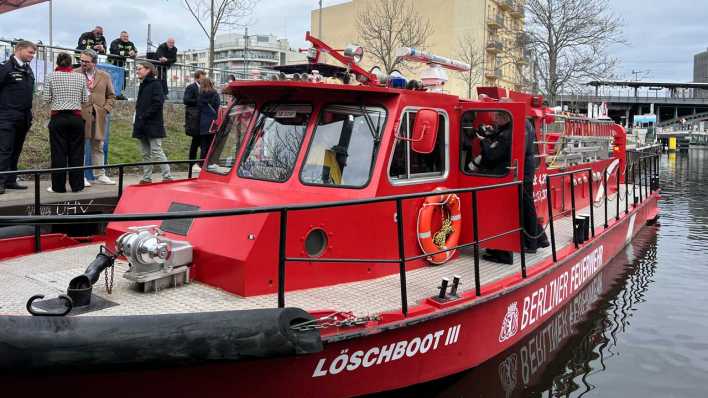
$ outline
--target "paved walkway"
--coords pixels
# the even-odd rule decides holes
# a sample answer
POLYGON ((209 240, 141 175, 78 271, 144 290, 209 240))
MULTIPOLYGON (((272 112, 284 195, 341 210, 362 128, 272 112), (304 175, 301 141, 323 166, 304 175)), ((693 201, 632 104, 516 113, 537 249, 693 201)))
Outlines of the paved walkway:
MULTIPOLYGON (((117 176, 110 176, 117 183, 114 185, 109 185, 94 183, 80 192, 74 193, 69 190, 67 193, 51 193, 46 190, 50 185, 50 181, 46 179, 40 180, 40 203, 45 204, 66 201, 78 201, 103 198, 117 197, 118 191, 118 185, 117 176)), ((14 190, 10 189, 6 190, 5 194, 0 195, 0 208, 31 205, 34 205, 34 182, 31 177, 25 176, 24 179, 31 178, 20 183, 29 187, 25 190, 14 190)), ((138 183, 143 173, 126 173, 124 177, 124 187, 138 183)), ((187 178, 187 171, 183 172, 174 172, 173 175, 175 179, 183 179, 187 178)), ((153 181, 157 182, 161 181, 158 173, 156 173, 153 181)), ((193 173, 193 177, 199 174, 193 173)), ((67 189, 69 189, 68 182, 67 183, 67 189)))

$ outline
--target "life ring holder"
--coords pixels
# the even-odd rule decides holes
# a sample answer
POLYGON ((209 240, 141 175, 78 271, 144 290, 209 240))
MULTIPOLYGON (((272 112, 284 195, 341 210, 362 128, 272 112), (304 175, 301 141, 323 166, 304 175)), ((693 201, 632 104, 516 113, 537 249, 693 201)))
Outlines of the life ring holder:
MULTIPOLYGON (((419 210, 417 220, 417 237, 420 248, 425 254, 435 253, 447 248, 457 246, 461 234, 462 224, 460 200, 458 196, 454 194, 442 194, 436 195, 428 196, 419 210), (443 211, 447 210, 448 218, 451 229, 450 233, 445 239, 444 245, 438 246, 435 242, 435 235, 446 232, 445 227, 436 233, 432 233, 432 217, 436 206, 443 207, 443 211)), ((426 258, 428 262, 435 265, 439 265, 443 264, 452 258, 456 250, 451 250, 442 253, 432 254, 426 258)), ((442 188, 436 188, 436 192, 444 189, 442 188)))

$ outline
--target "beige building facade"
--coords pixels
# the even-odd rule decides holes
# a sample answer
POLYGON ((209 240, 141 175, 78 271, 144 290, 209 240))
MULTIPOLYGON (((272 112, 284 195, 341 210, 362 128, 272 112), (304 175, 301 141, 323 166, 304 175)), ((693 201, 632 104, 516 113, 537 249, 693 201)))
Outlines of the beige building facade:
MULTIPOLYGON (((528 90, 528 79, 524 77, 528 68, 528 52, 523 49, 524 5, 522 0, 404 0, 407 7, 411 7, 423 18, 428 18, 434 30, 427 43, 426 50, 441 56, 461 60, 461 43, 471 43, 478 48, 479 62, 475 70, 474 86, 497 86, 520 91, 528 90)), ((377 3, 384 0, 353 0, 346 3, 324 7, 322 11, 321 20, 319 8, 311 12, 311 34, 320 38, 335 48, 342 48, 351 43, 363 44, 358 42, 356 16, 368 8, 375 8, 377 3)), ((456 72, 448 72, 449 80, 445 91, 467 98, 468 84, 456 72)), ((367 56, 365 47, 364 67, 372 67, 376 62, 371 56, 367 56)), ((408 78, 416 78, 408 73, 408 78)), ((472 96, 476 95, 473 89, 472 96)))

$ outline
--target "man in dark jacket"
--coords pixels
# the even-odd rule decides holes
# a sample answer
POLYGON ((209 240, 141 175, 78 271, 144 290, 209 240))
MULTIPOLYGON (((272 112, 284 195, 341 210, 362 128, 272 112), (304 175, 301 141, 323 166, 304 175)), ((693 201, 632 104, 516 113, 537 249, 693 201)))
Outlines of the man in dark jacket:
MULTIPOLYGON (((162 138, 166 137, 163 116, 164 95, 160 83, 154 78, 155 66, 148 62, 139 62, 136 71, 138 76, 142 81, 139 88, 136 104, 135 117, 132 136, 140 141, 144 161, 168 161, 161 147, 162 138)), ((143 177, 140 184, 152 183, 153 165, 145 165, 143 169, 143 177)), ((168 164, 160 165, 163 181, 172 181, 170 169, 168 164)))
POLYGON ((83 33, 78 40, 77 49, 82 50, 90 49, 95 51, 100 54, 106 54, 106 41, 103 35, 103 28, 97 25, 92 31, 83 33))
POLYGON ((198 105, 198 101, 200 85, 200 80, 206 75, 204 71, 198 69, 194 74, 194 82, 190 84, 186 87, 183 99, 183 102, 185 106, 185 132, 187 135, 192 137, 192 139, 189 151, 189 159, 197 159, 198 153, 200 146, 200 115, 198 105))
MULTIPOLYGON (((28 131, 32 121, 32 104, 35 79, 30 64, 37 50, 36 44, 26 41, 18 41, 15 46, 14 54, 7 61, 0 65, 0 172, 17 170, 19 157, 28 131)), ((26 189, 27 187, 17 183, 16 175, 0 175, 0 194, 4 193, 6 189, 26 189)))
POLYGON ((166 42, 158 46, 156 54, 159 64, 157 70, 157 75, 162 84, 164 95, 168 94, 167 76, 169 68, 177 61, 177 49, 175 46, 175 38, 168 38, 166 42))
POLYGON ((537 147, 535 134, 535 130, 531 122, 527 119, 525 127, 525 152, 523 182, 523 213, 525 236, 524 241, 525 251, 531 253, 535 253, 538 247, 546 247, 549 245, 547 237, 541 226, 538 223, 533 194, 533 185, 534 175, 538 166, 537 157, 537 147))
POLYGON ((133 42, 130 42, 128 32, 122 31, 119 38, 112 41, 110 47, 110 54, 117 56, 115 57, 111 57, 110 61, 113 64, 120 67, 124 67, 126 58, 135 58, 137 55, 137 50, 133 42))
POLYGON ((485 139, 481 140, 481 167, 484 172, 488 174, 502 176, 507 174, 510 162, 512 130, 511 127, 511 116, 506 112, 497 112, 495 115, 495 131, 489 134, 485 139))

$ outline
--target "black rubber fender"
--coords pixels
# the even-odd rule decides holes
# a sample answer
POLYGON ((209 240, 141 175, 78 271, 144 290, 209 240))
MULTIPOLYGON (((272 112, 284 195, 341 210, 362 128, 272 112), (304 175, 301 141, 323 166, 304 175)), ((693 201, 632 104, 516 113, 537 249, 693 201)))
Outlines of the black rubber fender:
POLYGON ((117 367, 134 364, 149 365, 164 363, 174 364, 218 361, 233 361, 248 358, 267 358, 322 352, 323 346, 318 330, 300 331, 291 328, 292 325, 314 319, 307 311, 296 308, 275 308, 235 311, 129 316, 54 317, 0 316, 0 369, 13 370, 60 367, 85 368, 117 367))

